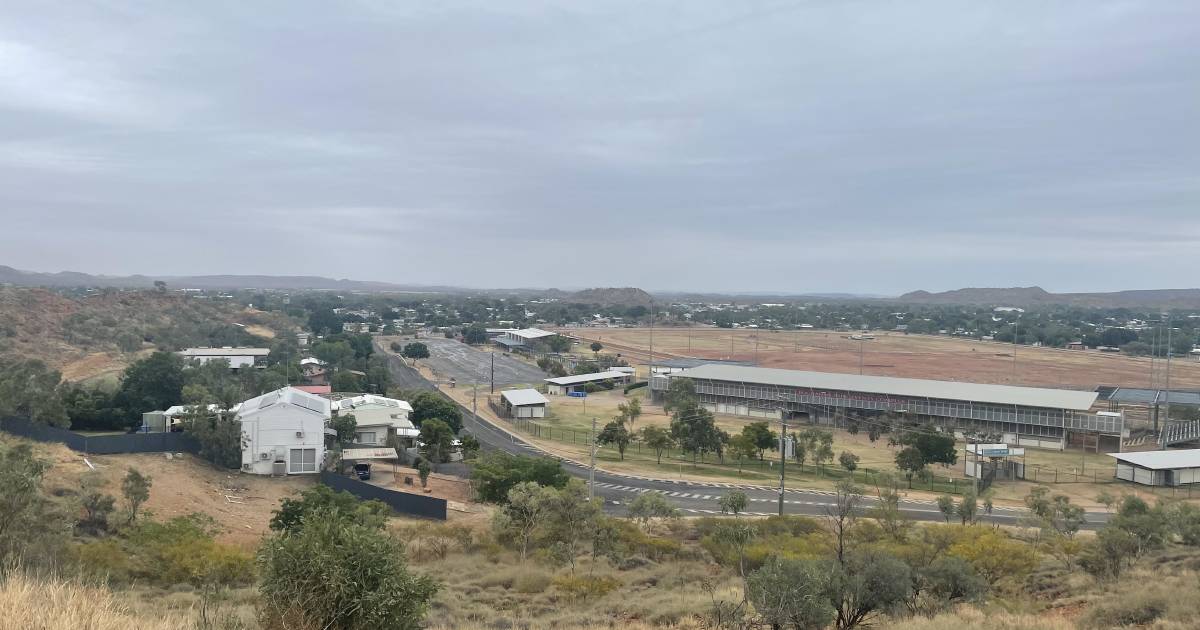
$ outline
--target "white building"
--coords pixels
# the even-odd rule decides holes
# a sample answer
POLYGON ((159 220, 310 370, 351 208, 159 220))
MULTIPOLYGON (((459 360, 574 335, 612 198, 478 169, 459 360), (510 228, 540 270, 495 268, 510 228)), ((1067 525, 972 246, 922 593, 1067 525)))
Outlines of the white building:
POLYGON ((333 410, 339 415, 353 415, 356 422, 356 430, 354 444, 366 446, 387 446, 391 437, 412 440, 419 436, 419 431, 409 418, 413 410, 410 404, 406 401, 374 395, 365 394, 339 400, 332 403, 333 410))
POLYGON ((501 392, 502 405, 509 417, 518 418, 544 418, 548 402, 547 398, 535 389, 518 389, 514 390, 505 390, 501 392))
POLYGON ((244 402, 237 408, 237 419, 241 422, 242 444, 242 471, 252 474, 268 475, 275 474, 312 474, 320 471, 324 458, 324 440, 326 425, 331 416, 331 404, 329 400, 290 387, 286 387, 244 402))
POLYGON ((195 360, 202 364, 211 360, 222 359, 227 360, 231 369, 237 369, 245 367, 251 367, 261 364, 270 351, 266 348, 230 347, 220 348, 188 348, 178 353, 186 360, 195 360))
POLYGON ((1184 449, 1118 453, 1108 453, 1117 460, 1115 474, 1116 478, 1144 485, 1159 486, 1177 486, 1196 483, 1200 483, 1200 449, 1184 449))
POLYGON ((548 393, 552 395, 568 395, 576 391, 583 391, 587 384, 609 381, 619 384, 628 383, 629 375, 622 372, 612 371, 605 371, 596 373, 559 377, 544 379, 548 385, 548 393))
POLYGON ((556 335, 556 333, 536 328, 525 328, 527 329, 511 330, 505 332, 495 339, 496 342, 509 349, 522 348, 530 345, 536 342, 556 335))

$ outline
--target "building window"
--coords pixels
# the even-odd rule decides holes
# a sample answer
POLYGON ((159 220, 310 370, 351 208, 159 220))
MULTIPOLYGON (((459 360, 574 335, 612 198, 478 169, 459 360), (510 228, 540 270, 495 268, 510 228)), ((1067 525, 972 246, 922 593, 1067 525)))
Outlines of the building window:
POLYGON ((316 448, 310 448, 306 449, 290 449, 290 472, 294 473, 313 472, 317 472, 316 455, 316 448))
POLYGON ((376 432, 357 432, 355 435, 355 441, 359 443, 364 443, 373 444, 377 443, 376 440, 376 432))

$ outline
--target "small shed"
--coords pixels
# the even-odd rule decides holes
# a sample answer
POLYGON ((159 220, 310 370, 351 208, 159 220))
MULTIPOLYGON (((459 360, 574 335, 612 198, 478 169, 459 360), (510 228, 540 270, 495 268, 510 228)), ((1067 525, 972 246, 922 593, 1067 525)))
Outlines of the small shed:
POLYGON ((1176 486, 1195 483, 1200 483, 1200 449, 1182 449, 1119 453, 1108 453, 1117 460, 1115 478, 1144 485, 1157 486, 1176 486))
POLYGON ((541 418, 545 417, 548 399, 535 389, 517 389, 515 390, 505 390, 501 392, 501 397, 503 408, 507 416, 515 418, 541 418))
POLYGON ((1024 457, 1025 453, 1024 448, 1012 447, 1005 443, 994 444, 968 444, 964 450, 966 455, 963 459, 965 476, 969 478, 1012 480, 1024 479, 1025 473, 1024 457), (1012 458, 1021 457, 1020 461, 1012 458))

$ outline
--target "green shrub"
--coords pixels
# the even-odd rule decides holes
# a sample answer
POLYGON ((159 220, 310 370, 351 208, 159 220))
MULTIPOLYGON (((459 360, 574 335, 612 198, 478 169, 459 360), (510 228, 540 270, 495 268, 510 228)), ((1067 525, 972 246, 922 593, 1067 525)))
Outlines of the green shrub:
POLYGON ((1169 605, 1168 599, 1163 594, 1152 594, 1141 592, 1125 593, 1120 597, 1107 598, 1089 612, 1087 618, 1089 622, 1088 627, 1120 627, 1149 625, 1161 617, 1167 612, 1169 605))
POLYGON ((120 537, 79 545, 75 549, 75 556, 84 574, 113 583, 127 583, 140 581, 164 587, 185 583, 194 587, 206 586, 227 587, 246 585, 255 580, 253 557, 238 548, 216 542, 213 538, 213 525, 211 519, 194 515, 176 518, 163 522, 144 521, 129 529, 120 537))
POLYGON ((262 576, 260 584, 262 626, 267 629, 306 627, 339 628, 419 628, 438 586, 431 578, 410 573, 406 562, 402 543, 379 529, 340 518, 336 514, 317 512, 306 515, 299 527, 279 533, 267 540, 260 549, 259 560, 262 576))
POLYGON ((631 392, 640 388, 646 387, 648 383, 644 381, 642 382, 638 382, 627 385, 623 388, 624 393, 627 394, 631 392))
POLYGON ((74 548, 76 560, 85 575, 108 582, 117 583, 128 583, 133 569, 133 560, 122 548, 115 539, 108 539, 79 545, 74 548))
POLYGON ((511 588, 517 592, 524 594, 535 594, 544 592, 551 584, 552 580, 551 576, 545 573, 532 571, 525 571, 518 575, 513 582, 511 588))
POLYGON ((609 576, 581 575, 568 574, 554 578, 553 582, 556 588, 567 598, 573 600, 585 600, 602 597, 620 586, 620 581, 613 577, 609 576))

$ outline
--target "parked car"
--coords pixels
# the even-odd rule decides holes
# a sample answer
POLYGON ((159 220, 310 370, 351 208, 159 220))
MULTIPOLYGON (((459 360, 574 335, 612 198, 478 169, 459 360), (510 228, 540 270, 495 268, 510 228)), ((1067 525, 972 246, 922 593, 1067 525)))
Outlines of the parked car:
POLYGON ((371 469, 369 463, 358 463, 354 465, 354 472, 359 479, 365 481, 371 479, 371 469))

